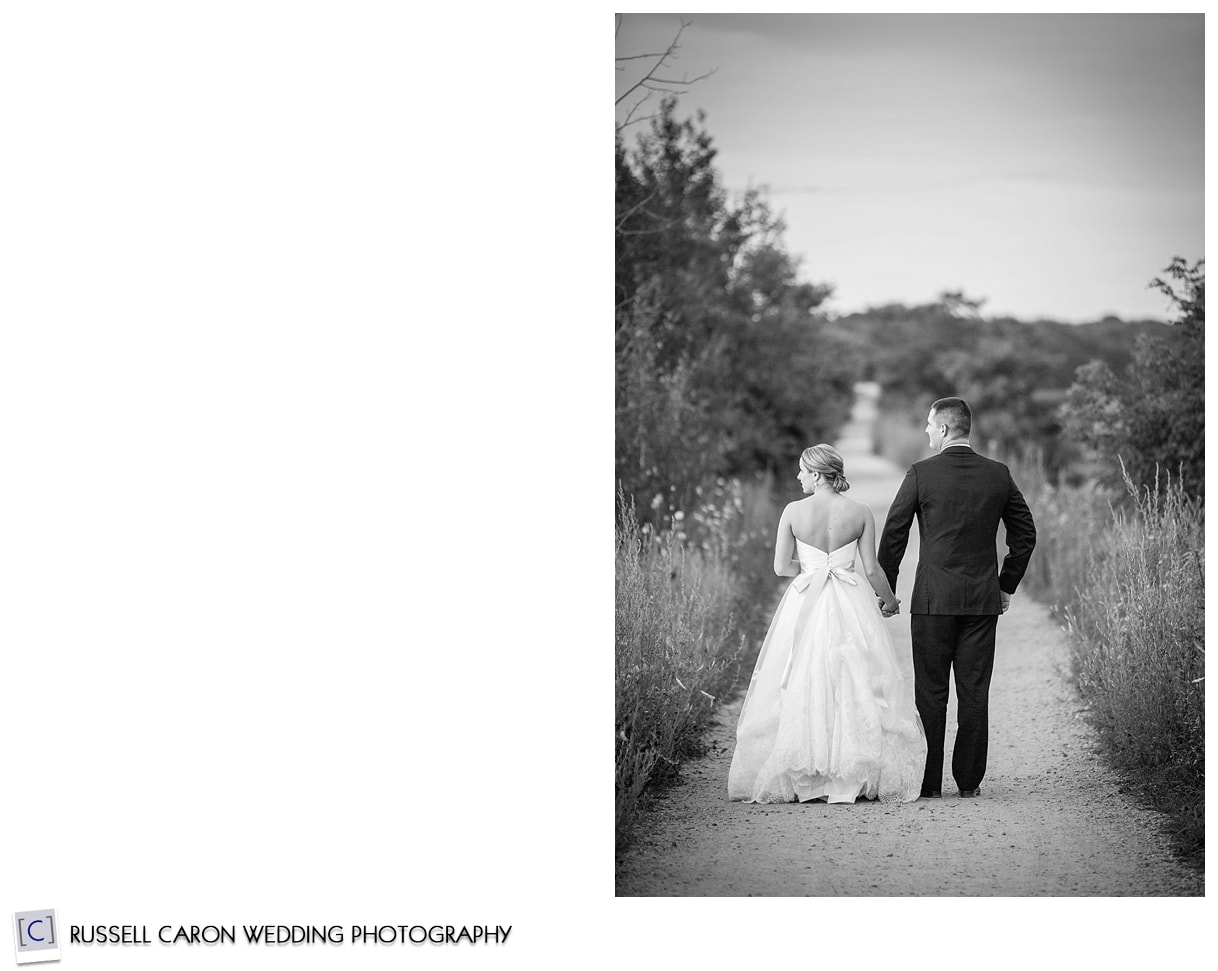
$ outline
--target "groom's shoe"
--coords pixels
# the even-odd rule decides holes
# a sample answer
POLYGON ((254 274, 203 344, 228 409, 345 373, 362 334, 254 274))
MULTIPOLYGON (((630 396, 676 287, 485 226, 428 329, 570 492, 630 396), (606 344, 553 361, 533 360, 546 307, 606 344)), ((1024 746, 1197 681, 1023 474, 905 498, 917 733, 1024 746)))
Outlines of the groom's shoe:
POLYGON ((920 798, 942 798, 942 793, 938 790, 928 791, 927 789, 920 792, 920 798))
POLYGON ((972 789, 964 789, 960 790, 960 798, 970 798, 979 796, 980 792, 980 787, 972 789))

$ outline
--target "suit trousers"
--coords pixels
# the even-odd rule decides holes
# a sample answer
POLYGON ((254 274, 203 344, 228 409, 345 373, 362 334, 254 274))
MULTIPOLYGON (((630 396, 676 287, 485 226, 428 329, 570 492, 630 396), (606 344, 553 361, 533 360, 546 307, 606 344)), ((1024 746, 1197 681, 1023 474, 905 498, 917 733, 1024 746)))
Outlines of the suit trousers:
POLYGON ((952 776, 961 790, 970 790, 978 787, 985 773, 988 748, 988 695, 994 661, 997 615, 969 616, 911 614, 912 655, 915 678, 915 702, 927 736, 928 751, 922 792, 940 791, 942 786, 946 718, 949 693, 949 673, 954 669, 958 711, 958 729, 952 757, 952 776))

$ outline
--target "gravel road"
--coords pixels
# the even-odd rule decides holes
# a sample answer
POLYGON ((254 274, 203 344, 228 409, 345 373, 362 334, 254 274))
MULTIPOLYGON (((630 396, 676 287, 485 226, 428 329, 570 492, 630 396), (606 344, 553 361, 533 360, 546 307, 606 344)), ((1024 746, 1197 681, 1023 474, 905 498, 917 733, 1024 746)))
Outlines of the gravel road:
MULTIPOLYGON (((682 767, 682 782, 662 796, 617 870, 618 896, 922 896, 1126 896, 1203 895, 1203 877, 1173 859, 1157 812, 1139 807, 1100 760, 1078 698, 1063 675, 1068 655, 1067 639, 1043 606, 1018 593, 999 623, 991 699, 989 766, 978 799, 961 800, 947 772, 943 799, 893 805, 876 803, 756 805, 728 802, 725 788, 743 692, 723 708, 708 735, 711 753, 682 767)), ((862 388, 852 422, 839 442, 854 496, 873 505, 879 529, 904 470, 870 454, 870 429, 875 409, 874 390, 862 388)), ((908 614, 890 620, 898 652, 911 678, 908 614)), ((898 582, 898 597, 908 603, 917 551, 914 534, 898 582)), ((955 699, 953 690, 948 717, 947 764, 954 738, 955 699)))

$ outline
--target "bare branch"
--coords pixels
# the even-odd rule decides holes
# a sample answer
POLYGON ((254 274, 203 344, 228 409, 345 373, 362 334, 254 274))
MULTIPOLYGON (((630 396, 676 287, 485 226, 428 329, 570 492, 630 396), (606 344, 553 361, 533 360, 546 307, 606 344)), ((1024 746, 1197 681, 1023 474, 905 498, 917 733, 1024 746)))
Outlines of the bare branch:
POLYGON ((662 54, 645 56, 658 58, 655 64, 648 70, 647 74, 616 99, 615 105, 619 104, 648 82, 653 80, 655 72, 662 68, 668 59, 675 56, 680 47, 679 42, 681 35, 686 27, 691 23, 687 21, 682 21, 676 34, 666 50, 662 54))
POLYGON ((654 83, 683 86, 687 86, 710 77, 717 71, 717 67, 696 77, 691 79, 667 79, 655 77, 651 79, 654 83))
POLYGON ((651 120, 658 116, 653 113, 635 118, 629 118, 621 124, 617 126, 616 131, 620 133, 622 131, 628 126, 651 120))
POLYGON ((656 196, 658 190, 654 190, 629 209, 619 216, 616 228, 620 230, 621 226, 636 212, 641 209, 656 196))
POLYGON ((615 227, 615 232, 620 236, 641 236, 659 233, 679 225, 680 219, 676 217, 666 217, 642 206, 654 196, 655 191, 622 216, 615 227), (625 229, 621 228, 627 218, 636 211, 636 210, 653 221, 651 227, 640 229, 625 229))
POLYGON ((619 56, 615 57, 615 62, 627 61, 657 57, 661 57, 666 56, 671 50, 664 52, 654 52, 628 56, 619 56))
POLYGON ((620 132, 629 125, 654 117, 654 114, 646 116, 642 118, 633 118, 634 114, 650 99, 651 94, 649 92, 631 106, 627 114, 625 120, 620 124, 616 126, 616 132, 620 132))
MULTIPOLYGON (((654 114, 636 116, 640 109, 650 98, 652 94, 675 95, 684 95, 688 87, 713 75, 717 68, 691 78, 686 75, 679 79, 663 77, 664 69, 671 66, 671 62, 677 60, 681 36, 692 21, 682 20, 672 40, 664 51, 621 56, 615 58, 615 70, 622 73, 625 69, 620 63, 638 60, 654 60, 647 72, 616 99, 615 106, 620 106, 623 102, 642 91, 642 96, 631 105, 624 120, 616 126, 615 132, 620 133, 628 126, 655 118, 654 114)), ((621 25, 621 15, 618 15, 618 31, 621 25)))

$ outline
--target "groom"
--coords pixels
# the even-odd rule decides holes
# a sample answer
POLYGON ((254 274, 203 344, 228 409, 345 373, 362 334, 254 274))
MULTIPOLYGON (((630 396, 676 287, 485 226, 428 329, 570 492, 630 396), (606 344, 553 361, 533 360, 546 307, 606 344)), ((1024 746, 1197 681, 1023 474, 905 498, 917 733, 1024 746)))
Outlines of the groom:
POLYGON ((953 668, 958 702, 958 731, 952 758, 952 774, 962 797, 977 797, 986 766, 988 741, 988 695, 994 659, 996 626, 1024 574, 1035 543, 1036 531, 1029 508, 1005 465, 976 454, 970 444, 971 410, 964 400, 952 396, 934 401, 925 427, 931 447, 939 454, 911 465, 889 510, 879 546, 878 561, 894 591, 913 518, 919 518, 920 551, 910 608, 916 706, 926 731, 928 750, 921 797, 941 797, 949 674, 953 668), (998 521, 1005 523, 1008 552, 998 572, 996 541, 998 521))

